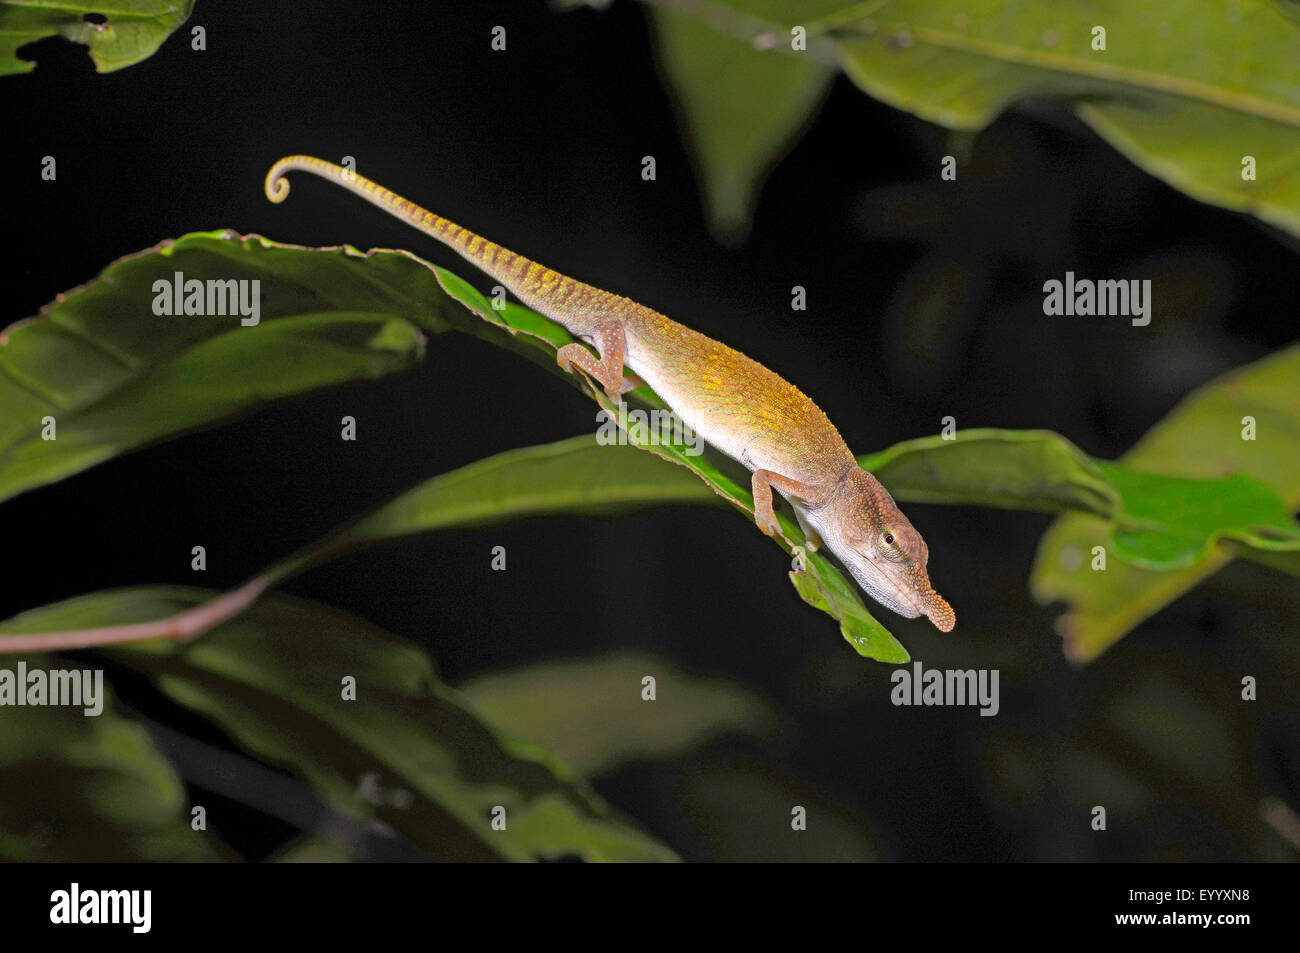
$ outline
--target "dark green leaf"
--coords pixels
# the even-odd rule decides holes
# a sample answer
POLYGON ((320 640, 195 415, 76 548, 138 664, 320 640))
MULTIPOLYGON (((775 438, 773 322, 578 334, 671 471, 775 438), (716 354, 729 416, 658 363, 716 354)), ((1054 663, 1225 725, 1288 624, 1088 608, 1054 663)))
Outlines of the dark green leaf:
MULTIPOLYGON (((223 853, 201 832, 194 832, 188 823, 189 803, 185 787, 142 726, 116 712, 110 688, 105 683, 102 713, 90 716, 83 706, 0 706, 0 859, 8 861, 190 861, 219 859, 223 853)), ((31 671, 76 670, 83 666, 47 656, 8 657, 0 668, 16 675, 20 661, 31 671)), ((5 623, 5 628, 21 628, 25 618, 5 623)))
MULTIPOLYGON (((239 617, 188 645, 165 642, 138 643, 112 650, 121 661, 149 675, 173 700, 210 718, 251 754, 300 773, 335 811, 350 818, 383 820, 429 852, 444 859, 531 859, 575 855, 591 860, 668 860, 672 852, 614 817, 594 793, 565 778, 543 753, 506 738, 483 725, 465 706, 458 694, 439 682, 425 653, 359 620, 280 594, 271 594, 239 617), (506 809, 507 829, 492 830, 490 812, 498 804, 506 809), (343 700, 343 684, 347 677, 355 678, 356 701, 343 700)), ((156 587, 103 592, 24 613, 5 631, 32 631, 133 622, 163 617, 201 603, 215 594, 198 589, 156 587)))
POLYGON ((1229 540, 1240 547, 1268 555, 1274 565, 1300 575, 1300 529, 1277 493, 1256 479, 1240 474, 1215 480, 1192 480, 1143 473, 1114 465, 1103 465, 1106 473, 1123 497, 1123 513, 1128 523, 1114 531, 1113 539, 1118 556, 1142 568, 1165 570, 1186 568, 1210 553, 1221 540, 1229 540))
POLYGON ((680 7, 696 19, 752 41, 772 37, 787 45, 790 27, 802 25, 809 35, 809 52, 788 55, 837 59, 850 79, 871 96, 951 129, 982 130, 1013 104, 1050 99, 1067 104, 1100 135, 1142 168, 1195 198, 1254 215, 1294 233, 1300 233, 1300 78, 1295 51, 1300 41, 1300 26, 1280 3, 1241 4, 1233 0, 1155 4, 1048 4, 1035 0, 899 0, 863 3, 855 0, 812 0, 796 4, 775 0, 705 0, 680 7), (1105 49, 1094 49, 1094 28, 1105 29, 1105 49), (1253 177, 1243 176, 1247 156, 1254 158, 1253 177))
POLYGON ((692 150, 714 233, 727 240, 743 238, 748 231, 752 209, 765 174, 807 123, 823 99, 835 73, 834 67, 801 57, 756 49, 754 44, 707 27, 666 6, 652 11, 658 61, 692 150))
POLYGON ((858 458, 861 465, 877 476, 899 501, 960 504, 1055 513, 1069 508, 1113 517, 1119 506, 1119 495, 1098 466, 1070 442, 1053 432, 970 429, 955 432, 949 440, 938 436, 903 442, 880 452, 858 458))
POLYGON ((55 300, 37 317, 0 331, 0 500, 62 478, 144 444, 242 414, 279 399, 344 382, 385 376, 411 367, 423 357, 423 341, 414 320, 435 321, 438 307, 461 310, 440 293, 426 267, 404 256, 386 255, 373 262, 351 248, 314 251, 216 232, 188 236, 111 264, 98 279, 55 300), (243 327, 240 316, 154 315, 154 281, 171 282, 178 271, 188 280, 259 280, 261 310, 259 324, 243 327), (54 439, 47 439, 46 416, 54 417, 54 439))
MULTIPOLYGON (((1120 462, 1128 469, 1183 478, 1218 479, 1235 473, 1250 477, 1272 490, 1290 513, 1300 507, 1300 346, 1294 346, 1226 375, 1189 396, 1147 434, 1120 462), (1255 440, 1243 439, 1247 416, 1254 421, 1255 440)), ((1233 557, 1223 548, 1206 548, 1188 567, 1169 571, 1153 571, 1111 560, 1104 573, 1091 571, 1087 553, 1107 543, 1112 528, 1106 521, 1087 515, 1071 515, 1058 520, 1043 537, 1031 577, 1032 590, 1040 601, 1064 600, 1069 607, 1060 624, 1069 655, 1082 661, 1094 658, 1139 623, 1213 573, 1233 557)), ((1255 549, 1251 555, 1261 561, 1290 559, 1290 553, 1255 549)), ((1148 497, 1145 502, 1133 501, 1138 508, 1163 506, 1158 498, 1148 497)))
POLYGON ((57 36, 87 46, 98 72, 109 72, 130 66, 151 56, 175 29, 187 20, 193 8, 193 0, 114 0, 110 4, 78 5, 56 0, 0 0, 0 75, 26 72, 34 69, 34 62, 17 58, 19 47, 46 37, 57 36), (100 14, 104 22, 87 22, 85 14, 100 14))
POLYGON ((459 687, 477 712, 511 735, 526 738, 560 757, 564 763, 583 776, 593 777, 637 760, 678 757, 723 734, 761 734, 776 725, 776 714, 770 706, 740 686, 720 679, 690 676, 665 659, 634 653, 619 653, 596 658, 547 662, 491 673, 459 687), (643 699, 643 677, 654 677, 656 694, 652 702, 643 699))
POLYGON ((607 514, 672 503, 713 503, 717 497, 693 475, 627 445, 601 446, 593 436, 585 435, 554 443, 504 452, 425 481, 269 570, 267 574, 277 580, 357 547, 457 527, 479 527, 527 517, 560 514, 607 514))

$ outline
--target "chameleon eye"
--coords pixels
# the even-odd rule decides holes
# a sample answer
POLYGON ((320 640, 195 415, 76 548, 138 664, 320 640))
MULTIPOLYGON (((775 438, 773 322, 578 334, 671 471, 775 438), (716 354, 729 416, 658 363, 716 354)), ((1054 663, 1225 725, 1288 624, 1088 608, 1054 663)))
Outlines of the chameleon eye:
POLYGON ((886 532, 883 537, 883 540, 886 545, 893 545, 895 541, 893 535, 890 533, 886 532))

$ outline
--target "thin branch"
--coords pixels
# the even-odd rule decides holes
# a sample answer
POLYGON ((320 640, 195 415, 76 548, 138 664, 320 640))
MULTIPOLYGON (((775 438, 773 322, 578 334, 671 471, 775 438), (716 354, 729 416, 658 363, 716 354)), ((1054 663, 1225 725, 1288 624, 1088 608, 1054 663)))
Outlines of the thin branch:
POLYGON ((265 576, 258 576, 237 589, 190 609, 157 621, 86 629, 17 634, 0 633, 0 654, 34 653, 80 649, 152 639, 169 638, 188 641, 212 629, 242 612, 266 590, 271 581, 265 576))

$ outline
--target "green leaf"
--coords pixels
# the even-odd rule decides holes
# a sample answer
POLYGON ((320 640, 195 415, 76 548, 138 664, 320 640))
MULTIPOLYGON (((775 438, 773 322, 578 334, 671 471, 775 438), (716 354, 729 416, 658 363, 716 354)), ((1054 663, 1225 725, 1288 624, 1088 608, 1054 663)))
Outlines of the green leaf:
POLYGON ((86 46, 98 72, 110 72, 133 65, 151 56, 176 29, 187 20, 193 8, 193 0, 116 0, 106 5, 71 5, 60 0, 0 0, 0 75, 28 72, 34 68, 34 62, 17 58, 19 47, 53 35, 86 46), (106 18, 104 23, 86 22, 85 14, 98 14, 106 18))
MULTIPOLYGON (((1250 477, 1272 490, 1290 513, 1300 507, 1300 345, 1296 345, 1234 371, 1192 394, 1151 430, 1121 461, 1127 469, 1180 478, 1218 479, 1234 474, 1250 477), (1255 439, 1243 439, 1247 416, 1253 420, 1255 439)), ((1110 524, 1093 516, 1071 515, 1056 521, 1043 537, 1031 576, 1031 588, 1040 602, 1064 600, 1069 607, 1059 624, 1070 657, 1090 661, 1144 620, 1219 569, 1233 557, 1223 548, 1206 548, 1185 568, 1158 572, 1111 560, 1104 573, 1091 571, 1085 555, 1109 540, 1110 524)), ((1262 562, 1275 558, 1289 563, 1291 555, 1258 548, 1250 553, 1262 562)), ((1158 498, 1150 497, 1136 507, 1163 505, 1158 498)), ((1139 547, 1141 539, 1125 541, 1139 547)), ((1267 546, 1267 536, 1255 545, 1267 546)))
POLYGON ((426 266, 393 254, 374 262, 348 247, 320 251, 276 246, 261 239, 218 232, 191 235, 115 262, 95 281, 57 298, 37 316, 0 332, 0 499, 63 478, 141 445, 250 412, 271 402, 327 386, 388 375, 411 367, 423 357, 423 340, 414 321, 435 321, 438 306, 458 310, 438 289, 426 266), (258 324, 243 327, 240 316, 155 315, 155 281, 171 283, 176 272, 190 280, 258 280, 261 306, 258 324), (54 418, 54 439, 48 439, 47 416, 54 418))
MULTIPOLYGON (((537 751, 490 730, 470 712, 458 694, 439 682, 425 653, 359 620, 294 598, 273 593, 240 616, 188 645, 165 642, 138 643, 112 650, 117 659, 149 676, 175 701, 211 719, 251 754, 300 774, 334 810, 349 818, 383 820, 441 859, 531 859, 576 855, 589 860, 670 860, 671 851, 612 816, 600 800, 537 751), (491 810, 498 805, 506 808, 506 830, 491 829, 491 810), (356 700, 343 699, 344 678, 355 678, 356 700), (366 795, 366 778, 373 780, 384 796, 366 795)), ((172 614, 210 599, 215 593, 182 587, 151 587, 97 593, 28 612, 2 627, 7 631, 31 631, 143 621, 172 614)))
POLYGON ((584 435, 548 444, 508 451, 426 480, 266 571, 276 581, 355 548, 458 527, 481 527, 529 517, 549 515, 604 515, 671 503, 714 503, 717 497, 692 474, 627 445, 601 446, 593 435, 584 435))
POLYGON ((841 634, 860 655, 893 664, 901 664, 910 661, 909 653, 886 628, 867 611, 856 586, 819 556, 800 549, 789 577, 804 602, 836 618, 841 623, 841 634))
MULTIPOLYGON (((188 821, 188 796, 179 778, 141 725, 116 712, 109 687, 105 685, 103 711, 97 715, 85 715, 85 707, 7 705, 0 709, 0 859, 8 861, 118 862, 133 861, 191 861, 217 859, 222 855, 204 833, 191 831, 188 821)), ((0 669, 16 674, 21 660, 27 671, 76 670, 81 666, 46 656, 29 655, 10 658, 0 669)))
POLYGON ((1300 575, 1300 530, 1279 494, 1262 482, 1241 474, 1217 479, 1193 479, 1150 473, 1091 458, 1054 432, 974 429, 954 433, 950 438, 930 437, 907 441, 859 459, 900 501, 972 505, 1052 513, 1075 511, 1097 515, 1114 523, 1111 540, 1117 556, 1139 567, 1167 571, 1187 567, 1222 540, 1230 540, 1252 558, 1300 575))
POLYGON ((558 756, 579 775, 592 778, 638 760, 678 757, 726 733, 755 735, 769 731, 778 722, 773 708, 747 690, 721 679, 690 676, 663 658, 625 651, 596 658, 544 662, 492 673, 459 686, 473 708, 492 724, 514 736, 525 738, 558 756), (652 705, 643 699, 643 677, 654 677, 657 694, 652 705))
POLYGON ((743 239, 748 231, 753 206, 765 174, 809 122, 824 97, 836 72, 833 67, 804 58, 756 49, 753 44, 706 27, 669 7, 652 10, 658 62, 692 151, 714 233, 728 241, 743 239))
POLYGON ((956 431, 951 437, 933 436, 899 443, 878 453, 859 457, 859 463, 878 478, 896 499, 911 502, 960 504, 1053 513, 1072 508, 1110 517, 1119 511, 1120 496, 1101 468, 1068 440, 1050 431, 1018 431, 986 428, 956 431))
POLYGON ((1215 480, 1194 480, 1147 474, 1112 465, 1104 465, 1105 471, 1122 494, 1124 515, 1131 523, 1114 531, 1113 540, 1118 556, 1142 568, 1166 570, 1186 568, 1205 556, 1222 540, 1230 540, 1238 546, 1267 555, 1274 565, 1300 575, 1300 529, 1279 495, 1256 479, 1240 474, 1215 480))
POLYGON ((1013 104, 1048 99, 1064 102, 1101 136, 1143 169, 1199 200, 1250 213, 1293 233, 1300 233, 1300 69, 1294 52, 1300 42, 1300 26, 1281 3, 1243 3, 1227 0, 1150 5, 1101 3, 1047 4, 1034 0, 879 0, 868 2, 809 0, 796 4, 767 0, 705 0, 685 7, 694 16, 743 37, 784 36, 794 23, 807 27, 810 55, 836 57, 851 80, 871 96, 951 129, 984 129, 1013 104), (1105 28, 1105 50, 1094 49, 1094 27, 1105 28), (1243 178, 1246 156, 1254 157, 1254 178, 1243 178))

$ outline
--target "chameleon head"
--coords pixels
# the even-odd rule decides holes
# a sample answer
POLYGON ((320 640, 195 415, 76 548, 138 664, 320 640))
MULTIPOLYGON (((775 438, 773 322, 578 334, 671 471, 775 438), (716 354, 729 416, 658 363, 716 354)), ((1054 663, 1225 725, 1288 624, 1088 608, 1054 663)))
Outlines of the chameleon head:
POLYGON ((928 548, 924 540, 897 506, 888 491, 869 473, 856 466, 848 471, 831 498, 812 519, 828 548, 845 564, 861 587, 877 601, 906 617, 913 618, 925 614, 940 631, 949 632, 956 625, 953 608, 932 588, 927 572, 928 548))

